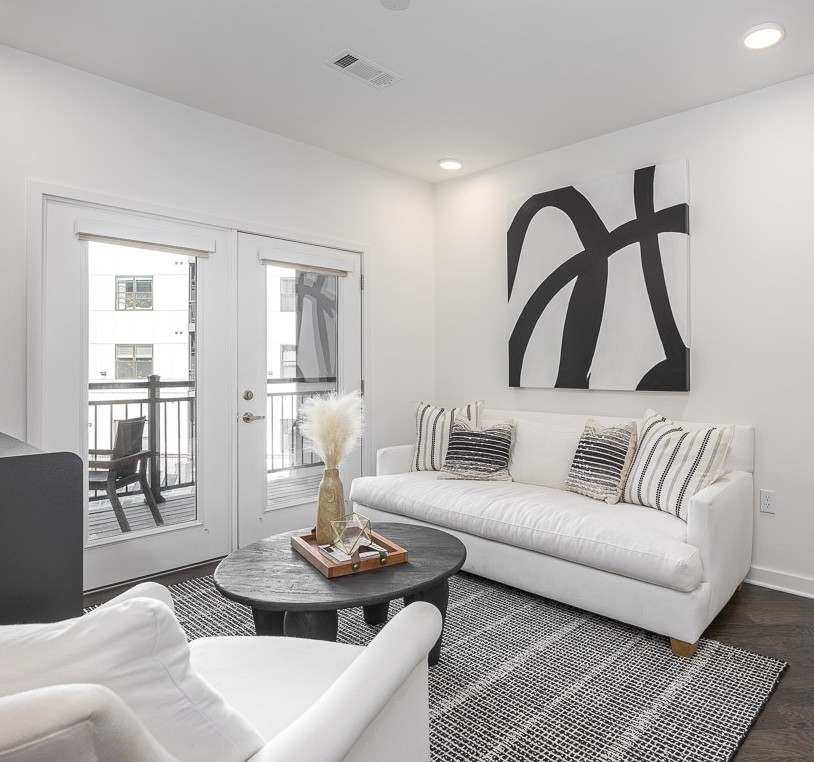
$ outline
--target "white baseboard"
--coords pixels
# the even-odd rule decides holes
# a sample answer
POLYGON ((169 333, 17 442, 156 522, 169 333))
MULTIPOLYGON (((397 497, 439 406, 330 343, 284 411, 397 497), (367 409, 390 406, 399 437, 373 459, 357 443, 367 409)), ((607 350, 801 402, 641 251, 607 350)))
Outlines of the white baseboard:
POLYGON ((752 566, 744 582, 809 598, 814 598, 814 579, 806 577, 793 575, 787 573, 761 567, 752 566))

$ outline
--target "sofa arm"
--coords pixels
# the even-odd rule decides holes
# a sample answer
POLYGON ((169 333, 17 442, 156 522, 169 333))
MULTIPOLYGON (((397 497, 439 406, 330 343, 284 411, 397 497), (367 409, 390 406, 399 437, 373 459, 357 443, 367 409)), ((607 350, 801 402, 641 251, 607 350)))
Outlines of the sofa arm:
POLYGON ((376 475, 380 476, 404 473, 409 473, 414 450, 414 445, 401 445, 379 449, 377 453, 377 462, 376 475))
POLYGON ((713 616, 726 602, 748 573, 752 556, 753 514, 753 474, 743 471, 733 471, 699 492, 691 498, 688 513, 687 542, 698 549, 703 567, 705 579, 711 583, 712 593, 711 608, 713 616))
POLYGON ((441 633, 442 619, 439 610, 430 603, 417 602, 408 606, 391 620, 346 670, 313 705, 251 758, 250 762, 331 762, 372 759, 386 748, 395 759, 429 760, 429 730, 427 672, 427 655, 441 633), (388 713, 391 703, 396 711, 388 713))

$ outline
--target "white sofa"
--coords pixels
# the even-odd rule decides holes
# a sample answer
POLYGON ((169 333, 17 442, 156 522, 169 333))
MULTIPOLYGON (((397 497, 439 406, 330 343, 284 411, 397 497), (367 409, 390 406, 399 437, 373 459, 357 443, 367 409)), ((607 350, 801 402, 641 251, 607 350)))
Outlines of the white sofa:
POLYGON ((87 760, 126 760, 130 762, 224 761, 223 749, 214 751, 212 739, 231 749, 230 759, 248 759, 252 762, 362 762, 380 757, 384 748, 389 759, 407 762, 430 759, 427 654, 441 633, 441 615, 431 603, 413 603, 393 618, 366 648, 321 641, 278 637, 216 637, 196 639, 188 646, 173 613, 169 591, 154 583, 144 583, 105 605, 95 624, 93 614, 60 623, 0 626, 0 761, 87 760), (131 634, 129 623, 155 619, 155 624, 131 634), (247 723, 246 738, 239 736, 241 723, 247 723), (239 753, 250 744, 249 754, 239 753))
MULTIPOLYGON (((431 525, 445 529, 461 539, 467 547, 465 571, 668 636, 677 655, 692 656, 702 633, 743 581, 750 567, 752 550, 754 433, 752 427, 736 426, 723 477, 691 498, 687 523, 667 513, 626 503, 610 505, 564 490, 565 481, 582 430, 589 417, 606 425, 629 419, 517 411, 484 410, 483 424, 511 418, 517 422, 510 466, 514 482, 481 482, 438 479, 436 472, 410 472, 413 444, 379 450, 376 476, 354 479, 349 496, 358 511, 375 521, 396 521, 431 525)), ((690 430, 711 424, 677 422, 690 430)))

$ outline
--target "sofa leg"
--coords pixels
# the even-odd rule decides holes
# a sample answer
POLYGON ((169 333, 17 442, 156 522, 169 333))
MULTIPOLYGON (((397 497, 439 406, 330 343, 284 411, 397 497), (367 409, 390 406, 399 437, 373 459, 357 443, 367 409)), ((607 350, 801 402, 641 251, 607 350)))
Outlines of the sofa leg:
POLYGON ((699 640, 693 643, 689 643, 674 638, 670 638, 670 642, 673 653, 677 656, 688 658, 692 658, 695 654, 699 644, 699 640))
POLYGON ((741 592, 744 586, 744 582, 742 580, 741 583, 737 586, 736 591, 737 592, 741 592))

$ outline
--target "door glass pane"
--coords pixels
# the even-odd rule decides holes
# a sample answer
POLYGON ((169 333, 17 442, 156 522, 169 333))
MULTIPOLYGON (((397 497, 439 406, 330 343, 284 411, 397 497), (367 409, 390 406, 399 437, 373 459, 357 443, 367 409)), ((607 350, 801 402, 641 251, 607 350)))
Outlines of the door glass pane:
POLYGON ((196 373, 195 346, 197 307, 194 257, 90 241, 88 245, 89 473, 89 541, 102 541, 129 533, 197 520, 196 477, 196 373))
POLYGON ((315 501, 322 471, 322 462, 300 433, 299 418, 302 404, 311 395, 338 390, 337 367, 337 277, 311 272, 267 265, 267 339, 266 356, 267 390, 266 410, 267 422, 266 454, 268 485, 268 508, 279 508, 315 501))

